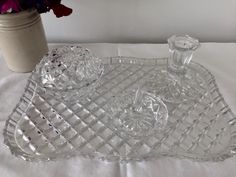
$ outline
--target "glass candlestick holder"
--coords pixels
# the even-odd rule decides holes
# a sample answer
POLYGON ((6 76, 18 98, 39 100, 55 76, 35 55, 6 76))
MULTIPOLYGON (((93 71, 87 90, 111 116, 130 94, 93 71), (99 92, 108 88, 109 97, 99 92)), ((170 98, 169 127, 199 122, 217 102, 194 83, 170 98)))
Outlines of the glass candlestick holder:
POLYGON ((197 50, 200 45, 199 41, 196 39, 187 35, 183 36, 179 36, 173 35, 168 40, 170 55, 168 62, 167 71, 168 75, 166 79, 168 82, 168 97, 167 101, 174 103, 179 103, 187 101, 192 101, 197 97, 199 97, 198 92, 195 88, 195 80, 194 75, 192 75, 191 70, 188 70, 188 66, 193 56, 194 51, 197 50))
POLYGON ((171 103, 173 104, 177 104, 185 102, 192 101, 199 97, 199 93, 198 89, 201 89, 197 84, 196 78, 194 71, 190 69, 189 65, 192 58, 194 52, 200 45, 199 41, 187 35, 183 36, 178 36, 174 35, 168 39, 169 48, 170 56, 168 60, 167 69, 165 70, 159 71, 155 73, 148 78, 148 82, 146 83, 146 87, 149 91, 148 92, 160 98, 165 102, 171 103))
POLYGON ((169 38, 168 39, 169 49, 170 53, 170 57, 168 60, 168 70, 172 75, 183 76, 186 72, 186 68, 187 66, 190 62, 193 56, 193 52, 200 46, 200 44, 198 40, 187 35, 183 36, 178 36, 174 35, 169 38))

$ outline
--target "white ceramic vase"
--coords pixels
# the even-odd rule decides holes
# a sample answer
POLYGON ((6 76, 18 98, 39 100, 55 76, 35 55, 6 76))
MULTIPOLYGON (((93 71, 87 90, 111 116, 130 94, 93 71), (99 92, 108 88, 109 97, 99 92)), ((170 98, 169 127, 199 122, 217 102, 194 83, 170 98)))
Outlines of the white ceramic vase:
POLYGON ((7 65, 10 70, 17 72, 28 72, 32 71, 37 63, 39 62, 43 55, 47 53, 48 48, 43 27, 40 15, 38 13, 35 9, 31 9, 17 13, 0 15, 0 48, 7 65))

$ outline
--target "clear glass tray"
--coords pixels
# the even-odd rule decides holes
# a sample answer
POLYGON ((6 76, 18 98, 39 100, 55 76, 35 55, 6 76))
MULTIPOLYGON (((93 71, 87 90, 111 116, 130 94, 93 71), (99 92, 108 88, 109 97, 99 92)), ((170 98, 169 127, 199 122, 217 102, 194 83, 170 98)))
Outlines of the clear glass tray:
POLYGON ((159 157, 168 156, 179 158, 189 158, 194 160, 207 161, 216 161, 223 160, 234 155, 236 151, 235 125, 236 119, 234 115, 220 93, 213 76, 207 69, 197 63, 191 62, 188 67, 191 74, 189 80, 193 74, 197 84, 205 89, 193 88, 199 91, 199 98, 191 103, 182 102, 175 104, 166 103, 168 110, 168 120, 165 127, 162 131, 143 137, 135 137, 129 136, 119 128, 115 118, 111 117, 108 110, 110 106, 109 102, 116 94, 137 86, 143 80, 147 80, 153 73, 166 70, 167 66, 167 59, 152 59, 124 57, 103 58, 104 66, 104 73, 101 79, 101 83, 94 94, 75 103, 64 103, 59 101, 49 94, 45 94, 42 87, 35 82, 34 74, 31 75, 20 101, 7 120, 4 132, 5 143, 14 155, 28 161, 34 161, 51 160, 79 155, 85 157, 111 161, 118 161, 123 162, 154 159, 159 157))

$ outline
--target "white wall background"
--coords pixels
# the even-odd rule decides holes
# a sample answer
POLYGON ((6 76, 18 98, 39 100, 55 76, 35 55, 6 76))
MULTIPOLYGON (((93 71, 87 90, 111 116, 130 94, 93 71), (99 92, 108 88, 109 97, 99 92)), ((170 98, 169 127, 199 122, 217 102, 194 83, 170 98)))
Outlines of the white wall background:
POLYGON ((167 37, 174 33, 179 34, 189 34, 200 39, 201 42, 236 42, 236 0, 62 0, 63 3, 73 8, 74 12, 71 16, 58 19, 52 13, 42 14, 43 21, 48 41, 51 42, 130 42, 165 42, 167 37))

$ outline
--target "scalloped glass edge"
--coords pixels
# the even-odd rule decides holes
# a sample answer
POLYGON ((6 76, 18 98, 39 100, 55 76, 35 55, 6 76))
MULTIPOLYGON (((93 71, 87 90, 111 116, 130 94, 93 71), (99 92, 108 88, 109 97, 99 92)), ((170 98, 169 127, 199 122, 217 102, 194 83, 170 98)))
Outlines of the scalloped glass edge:
MULTIPOLYGON (((230 142, 226 149, 220 153, 218 153, 214 156, 207 158, 197 157, 193 155, 193 157, 188 153, 180 153, 182 154, 177 153, 167 152, 155 154, 151 154, 151 155, 139 158, 131 159, 121 159, 116 156, 110 156, 109 158, 105 157, 100 154, 95 152, 93 155, 89 154, 84 154, 77 151, 61 154, 52 154, 52 156, 45 157, 39 158, 38 156, 34 156, 24 153, 17 145, 14 141, 15 137, 14 138, 14 133, 9 134, 9 128, 15 130, 15 126, 11 122, 11 116, 21 104, 24 100, 22 99, 26 90, 28 89, 30 82, 28 81, 26 85, 23 93, 19 100, 19 101, 6 121, 5 126, 3 131, 4 143, 8 148, 10 150, 11 154, 26 161, 36 162, 45 161, 53 161, 61 159, 67 159, 72 157, 77 156, 84 158, 86 158, 111 162, 117 161, 121 163, 126 163, 135 161, 139 162, 140 161, 147 161, 154 160, 158 158, 168 157, 172 157, 178 159, 190 159, 194 161, 214 161, 212 162, 222 161, 231 157, 235 155, 236 153, 236 117, 232 111, 229 106, 225 101, 223 95, 221 94, 216 82, 215 78, 211 72, 202 65, 198 63, 191 61, 192 64, 196 65, 203 70, 209 75, 211 79, 211 83, 217 92, 217 96, 222 98, 220 102, 226 107, 228 107, 227 112, 232 118, 227 122, 230 126, 231 137, 230 138, 230 142)), ((167 58, 144 58, 121 56, 111 57, 102 58, 103 64, 114 64, 123 63, 136 64, 137 60, 139 65, 146 64, 151 64, 149 65, 155 64, 161 60, 167 60, 167 58)), ((17 117, 19 121, 22 117, 17 117)), ((31 73, 28 80, 32 77, 31 73)), ((34 96, 32 94, 31 100, 34 96)), ((27 106, 26 108, 23 110, 27 110, 27 106)), ((12 120, 16 123, 17 121, 12 120)))

